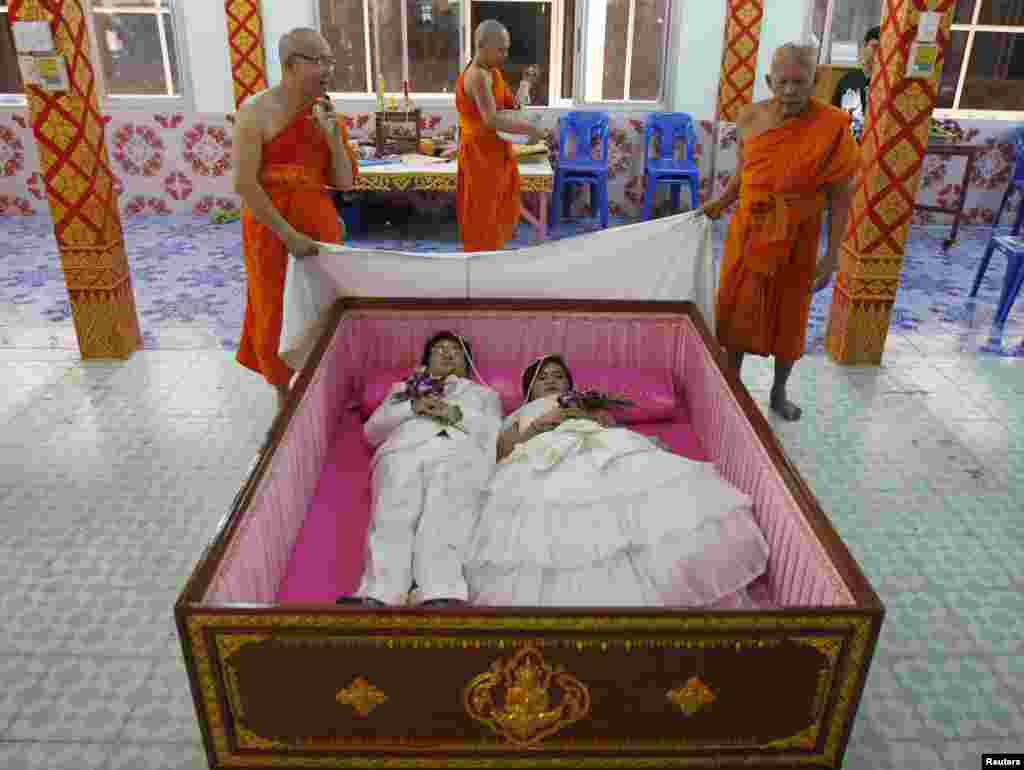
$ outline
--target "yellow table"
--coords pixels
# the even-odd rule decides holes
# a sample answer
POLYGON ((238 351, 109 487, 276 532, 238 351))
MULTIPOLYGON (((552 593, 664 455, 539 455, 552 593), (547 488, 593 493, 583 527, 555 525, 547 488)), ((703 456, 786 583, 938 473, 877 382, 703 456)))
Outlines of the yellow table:
MULTIPOLYGON (((457 162, 418 157, 406 159, 400 163, 360 166, 355 188, 356 192, 431 192, 456 193, 457 162)), ((519 164, 521 191, 523 195, 522 216, 535 230, 538 240, 545 240, 547 236, 547 216, 550 198, 553 189, 554 171, 548 158, 525 161, 519 164), (531 198, 536 210, 532 212, 525 202, 531 198)))

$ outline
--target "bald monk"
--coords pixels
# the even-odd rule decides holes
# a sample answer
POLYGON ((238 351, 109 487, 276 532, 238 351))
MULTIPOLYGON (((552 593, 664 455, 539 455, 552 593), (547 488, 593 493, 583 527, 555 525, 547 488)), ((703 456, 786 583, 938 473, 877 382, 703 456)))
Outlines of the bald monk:
POLYGON ((314 30, 301 27, 286 34, 278 44, 283 73, 281 84, 253 96, 239 109, 234 130, 234 188, 243 201, 242 230, 247 282, 247 298, 244 323, 237 359, 244 366, 260 374, 277 390, 279 408, 284 406, 293 372, 278 356, 288 253, 300 259, 318 253, 315 241, 340 243, 344 234, 329 188, 351 190, 358 167, 344 127, 326 94, 335 63, 329 43, 314 30))
POLYGON ((850 182, 858 166, 859 152, 851 133, 849 114, 811 97, 815 79, 816 49, 789 43, 776 51, 767 80, 773 98, 744 107, 737 119, 739 158, 738 169, 720 198, 705 205, 702 212, 716 220, 737 198, 740 206, 730 222, 717 299, 717 336, 738 376, 745 353, 775 357, 775 371, 769 406, 788 421, 799 420, 802 410, 788 399, 786 385, 796 361, 803 355, 812 294, 827 285, 838 264, 838 248, 845 231, 851 197, 850 182), (823 212, 829 206, 832 212, 826 256, 818 261, 823 212))
POLYGON ((459 142, 456 202, 460 235, 465 252, 497 250, 513 237, 520 218, 521 205, 518 166, 511 143, 499 137, 497 131, 528 136, 530 144, 542 142, 544 134, 529 123, 502 111, 517 110, 518 106, 498 67, 506 60, 510 44, 510 36, 506 28, 495 20, 484 20, 475 31, 476 55, 456 81, 455 93, 459 124, 459 142))

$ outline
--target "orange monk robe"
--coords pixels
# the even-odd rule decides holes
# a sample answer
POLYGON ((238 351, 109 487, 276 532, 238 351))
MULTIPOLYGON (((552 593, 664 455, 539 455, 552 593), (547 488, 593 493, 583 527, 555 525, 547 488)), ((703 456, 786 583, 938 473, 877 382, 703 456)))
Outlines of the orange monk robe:
MULTIPOLYGON (((283 218, 299 232, 319 242, 340 243, 345 235, 331 193, 323 188, 334 183, 330 148, 326 138, 312 116, 311 107, 298 115, 284 130, 263 146, 260 183, 283 218)), ((288 256, 285 244, 273 230, 258 222, 247 208, 242 213, 242 237, 247 280, 247 297, 244 322, 237 358, 240 364, 263 375, 272 386, 287 386, 294 372, 278 357, 283 310, 283 295, 288 256)), ((341 140, 353 164, 354 174, 358 171, 356 158, 349 144, 344 124, 339 117, 341 140)))
POLYGON ((783 361, 795 361, 803 355, 824 211, 827 203, 825 186, 852 178, 859 164, 859 149, 851 134, 849 114, 813 98, 805 114, 744 142, 739 205, 730 222, 721 271, 716 311, 718 339, 730 352, 772 355, 783 361))
MULTIPOLYGON (((459 123, 459 140, 456 203, 460 235, 465 252, 498 250, 514 236, 521 214, 520 183, 517 163, 511 144, 498 136, 497 131, 486 126, 474 98, 464 91, 465 70, 456 82, 455 92, 459 123)), ((498 110, 516 109, 516 102, 501 73, 496 69, 492 71, 494 100, 498 110)))

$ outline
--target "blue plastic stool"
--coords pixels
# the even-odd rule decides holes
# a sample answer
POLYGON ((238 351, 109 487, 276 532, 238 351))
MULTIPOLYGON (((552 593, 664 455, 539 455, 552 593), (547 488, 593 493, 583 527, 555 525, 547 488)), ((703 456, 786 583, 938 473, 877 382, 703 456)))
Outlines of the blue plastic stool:
POLYGON ((607 113, 590 111, 574 111, 559 118, 559 153, 553 187, 550 217, 551 225, 557 225, 561 218, 564 197, 574 184, 585 184, 590 186, 592 207, 600 218, 601 226, 607 229, 609 213, 608 188, 608 160, 609 120, 607 113), (566 152, 571 139, 575 144, 575 157, 569 157, 566 152), (594 139, 601 152, 598 159, 593 158, 594 139))
POLYGON ((647 118, 644 135, 645 146, 644 153, 645 185, 642 219, 649 220, 652 216, 655 191, 659 184, 669 184, 671 188, 671 200, 673 212, 680 211, 681 188, 684 183, 688 185, 690 194, 690 209, 696 209, 699 205, 699 171, 695 163, 696 136, 691 115, 684 113, 651 113, 647 118), (676 142, 680 140, 685 144, 685 158, 675 159, 676 142), (656 138, 658 143, 659 157, 651 157, 652 142, 656 138))

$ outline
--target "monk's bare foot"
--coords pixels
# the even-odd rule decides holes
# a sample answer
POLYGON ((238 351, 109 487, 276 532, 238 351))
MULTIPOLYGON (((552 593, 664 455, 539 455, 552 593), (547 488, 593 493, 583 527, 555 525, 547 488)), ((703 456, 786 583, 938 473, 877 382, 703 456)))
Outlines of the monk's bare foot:
POLYGON ((780 393, 773 392, 771 396, 770 403, 771 409, 781 416, 785 421, 795 421, 799 420, 802 414, 802 410, 790 401, 789 401, 784 392, 780 393))

